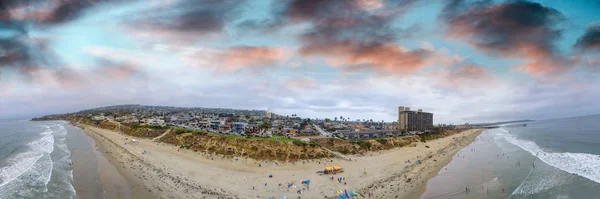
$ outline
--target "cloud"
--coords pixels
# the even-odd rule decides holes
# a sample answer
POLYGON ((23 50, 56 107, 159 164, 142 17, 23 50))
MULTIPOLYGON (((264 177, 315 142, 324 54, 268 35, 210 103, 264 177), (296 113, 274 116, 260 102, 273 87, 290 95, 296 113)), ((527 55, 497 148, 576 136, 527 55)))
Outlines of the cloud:
POLYGON ((289 79, 284 82, 283 81, 283 86, 286 88, 295 92, 302 92, 310 90, 308 89, 313 89, 318 88, 319 84, 316 80, 308 78, 296 78, 294 79, 289 79))
POLYGON ((309 22, 311 27, 300 35, 299 39, 302 45, 299 50, 300 55, 307 57, 324 57, 329 64, 351 70, 372 70, 381 74, 392 72, 408 74, 413 73, 426 66, 430 63, 428 59, 435 53, 426 49, 418 49, 410 50, 396 44, 395 41, 401 37, 407 37, 415 28, 415 25, 404 29, 392 26, 392 22, 403 12, 394 9, 410 7, 415 1, 389 1, 367 0, 352 0, 348 1, 336 0, 331 1, 311 0, 297 0, 286 3, 281 15, 291 23, 298 23, 309 22))
POLYGON ((580 51, 585 52, 599 52, 600 54, 600 24, 589 26, 586 31, 581 37, 578 38, 576 43, 574 46, 574 48, 580 51))
POLYGON ((351 69, 367 68, 386 73, 391 72, 409 74, 415 72, 429 64, 427 60, 434 52, 424 49, 410 50, 404 49, 399 46, 392 44, 379 44, 381 43, 366 44, 350 41, 346 42, 328 43, 320 44, 316 43, 309 46, 303 47, 300 51, 301 55, 306 56, 312 56, 316 55, 325 56, 329 63, 335 66, 344 66, 351 65, 351 69))
POLYGON ((20 0, 4 0, 0 5, 0 12, 7 14, 9 16, 0 16, 0 20, 4 19, 13 20, 25 20, 41 24, 54 25, 69 22, 80 17, 85 10, 93 7, 107 3, 114 3, 123 2, 123 0, 49 0, 45 1, 39 0, 24 1, 20 0))
POLYGON ((268 66, 272 66, 286 61, 289 56, 285 49, 273 47, 255 46, 237 46, 222 50, 203 50, 184 57, 184 59, 189 65, 197 67, 214 67, 221 71, 232 72, 247 69, 256 70, 268 66))
POLYGON ((194 1, 180 1, 164 4, 158 4, 150 8, 137 13, 132 17, 124 22, 128 29, 139 35, 157 36, 163 38, 174 40, 191 40, 196 39, 200 36, 204 36, 214 34, 223 31, 225 26, 233 20, 236 13, 246 1, 228 0, 207 0, 202 2, 194 1))
POLYGON ((49 46, 49 40, 45 38, 30 36, 29 30, 25 28, 27 26, 20 22, 0 22, 0 26, 4 26, 4 33, 9 33, 0 35, 0 71, 7 74, 7 75, 19 77, 23 82, 30 82, 40 77, 39 74, 53 75, 57 77, 65 76, 67 70, 63 67, 54 51, 49 46))
POLYGON ((342 17, 355 16, 363 14, 370 14, 383 16, 400 15, 407 11, 418 1, 414 0, 293 0, 289 1, 284 1, 284 7, 281 13, 292 22, 311 21, 324 18, 330 18, 335 16, 342 17))
POLYGON ((527 1, 511 1, 494 5, 489 1, 484 1, 472 4, 467 4, 462 0, 453 0, 448 3, 439 17, 448 24, 448 33, 450 37, 462 39, 477 49, 490 55, 508 58, 524 59, 528 61, 517 68, 536 76, 542 76, 558 74, 568 69, 572 62, 560 54, 556 48, 555 43, 561 36, 562 30, 555 27, 565 20, 565 16, 557 10, 540 4, 527 1))
POLYGON ((471 65, 462 66, 454 68, 441 75, 441 77, 436 85, 442 88, 457 91, 464 93, 472 93, 480 89, 487 89, 490 83, 494 83, 495 79, 496 78, 483 68, 480 66, 473 64, 469 64, 471 65))

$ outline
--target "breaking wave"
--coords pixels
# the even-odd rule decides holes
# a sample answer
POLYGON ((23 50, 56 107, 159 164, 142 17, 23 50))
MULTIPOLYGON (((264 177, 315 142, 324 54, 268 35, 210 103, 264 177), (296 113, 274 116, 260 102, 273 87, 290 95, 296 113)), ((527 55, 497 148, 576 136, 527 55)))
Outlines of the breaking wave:
MULTIPOLYGON (((46 125, 47 130, 39 134, 42 136, 42 137, 27 144, 28 151, 23 152, 15 155, 7 160, 9 164, 8 166, 0 168, 0 187, 3 187, 34 167, 34 166, 42 157, 47 156, 53 151, 54 147, 54 137, 52 134, 53 131, 46 125)), ((52 162, 50 161, 48 166, 51 166, 52 162)))
MULTIPOLYGON (((571 153, 567 152, 563 153, 546 152, 533 141, 523 140, 519 139, 512 135, 502 133, 506 141, 521 148, 535 156, 540 160, 549 165, 569 173, 578 175, 598 183, 600 183, 600 166, 600 155, 589 154, 585 153, 571 153)), ((505 132, 505 130, 499 129, 505 132)))

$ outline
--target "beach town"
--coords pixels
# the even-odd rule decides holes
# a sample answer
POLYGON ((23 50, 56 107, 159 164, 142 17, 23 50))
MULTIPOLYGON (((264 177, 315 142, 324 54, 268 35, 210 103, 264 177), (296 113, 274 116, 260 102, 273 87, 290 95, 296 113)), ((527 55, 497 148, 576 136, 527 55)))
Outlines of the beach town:
MULTIPOLYGON (((133 198, 147 197, 164 198, 365 198, 419 198, 425 190, 428 179, 436 175, 440 169, 446 165, 460 149, 471 143, 483 131, 469 125, 436 127, 415 119, 422 111, 411 111, 406 107, 399 107, 399 121, 391 123, 375 123, 370 120, 346 121, 350 118, 317 119, 283 116, 264 111, 252 111, 240 113, 230 110, 219 113, 214 110, 204 110, 202 114, 187 109, 175 110, 175 114, 166 114, 168 107, 151 107, 126 105, 88 110, 69 114, 42 117, 34 120, 60 119, 69 121, 94 138, 96 150, 100 151, 129 183, 133 198), (210 120, 216 120, 216 116, 221 116, 219 127, 207 125, 201 121, 209 121, 196 115, 211 115, 210 120), (249 126, 253 123, 258 127, 255 131, 252 127, 237 131, 233 126, 242 122, 249 126), (400 124, 413 128, 431 128, 421 132, 404 130, 400 124), (323 133, 302 134, 309 129, 317 129, 323 133), (272 155, 264 155, 266 147, 272 155), (181 121, 180 117, 193 119, 181 121), (357 133, 356 138, 347 138, 357 133), (416 126, 410 122, 420 122, 416 126), (228 147, 221 151, 218 147, 228 147), (161 117, 152 115, 171 115, 161 117)), ((75 158, 73 162, 74 168, 78 162, 75 158)))

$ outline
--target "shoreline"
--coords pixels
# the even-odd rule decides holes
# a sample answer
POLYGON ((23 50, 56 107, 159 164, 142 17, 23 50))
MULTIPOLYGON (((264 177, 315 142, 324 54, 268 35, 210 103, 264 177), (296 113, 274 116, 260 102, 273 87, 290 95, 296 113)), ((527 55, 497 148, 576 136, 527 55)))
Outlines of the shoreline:
POLYGON ((105 141, 98 135, 89 132, 79 125, 71 123, 74 128, 80 129, 83 137, 90 140, 78 140, 89 142, 84 144, 89 146, 89 148, 77 149, 78 153, 84 153, 78 157, 73 157, 73 172, 80 174, 74 176, 75 180, 77 178, 82 181, 87 182, 91 181, 92 187, 88 184, 73 183, 76 190, 83 190, 76 193, 76 198, 151 198, 151 194, 138 194, 143 192, 140 188, 142 185, 135 177, 126 175, 130 173, 118 167, 118 165, 114 163, 118 161, 114 155, 115 151, 110 145, 111 143, 105 141), (79 166, 82 164, 89 164, 85 166, 79 166))
POLYGON ((418 143, 416 147, 403 147, 380 152, 372 152, 363 156, 349 156, 352 161, 337 158, 301 161, 300 163, 283 163, 262 161, 243 158, 225 158, 219 155, 199 153, 188 150, 181 150, 173 145, 155 142, 150 139, 136 138, 138 142, 134 144, 128 143, 133 137, 107 130, 85 125, 75 124, 93 139, 107 158, 113 164, 132 186, 131 193, 133 198, 172 198, 243 198, 254 197, 261 198, 286 196, 291 197, 299 196, 309 198, 337 198, 336 190, 354 191, 366 198, 369 191, 375 194, 370 198, 387 198, 391 194, 401 198, 419 198, 426 191, 426 180, 437 175, 440 169, 450 162, 456 152, 469 144, 480 134, 482 130, 470 130, 424 143, 418 143), (345 178, 345 184, 329 179, 333 176, 316 174, 325 167, 339 165, 345 168, 345 172, 335 176, 345 178), (416 178, 410 182, 401 179, 403 175, 416 178), (311 180, 310 187, 299 183, 305 180, 311 180), (407 189, 402 193, 398 188, 393 188, 396 184, 407 189), (433 154, 440 149, 445 149, 443 154, 433 154), (423 159, 420 165, 416 163, 418 159, 423 159), (281 185, 291 184, 290 188, 281 185), (147 149, 147 154, 141 153, 147 149), (266 177, 272 174, 273 178, 266 177))
POLYGON ((467 140, 463 142, 458 146, 450 147, 453 149, 448 150, 448 155, 444 156, 440 159, 442 160, 437 162, 440 164, 436 166, 426 174, 426 180, 423 181, 417 188, 415 193, 418 193, 418 197, 421 198, 425 193, 427 189, 427 184, 430 179, 435 177, 436 176, 437 176, 441 169, 450 163, 454 158, 457 153, 462 149, 468 146, 476 140, 476 139, 484 130, 480 129, 482 130, 478 130, 478 132, 474 134, 468 135, 467 140))

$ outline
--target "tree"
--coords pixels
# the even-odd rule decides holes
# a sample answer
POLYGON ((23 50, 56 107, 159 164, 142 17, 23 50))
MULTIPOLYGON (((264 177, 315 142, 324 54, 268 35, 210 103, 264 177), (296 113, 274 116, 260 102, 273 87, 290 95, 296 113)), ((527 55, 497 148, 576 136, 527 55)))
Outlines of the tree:
POLYGON ((258 126, 259 129, 267 129, 271 128, 271 123, 267 122, 264 122, 260 124, 258 126))
POLYGON ((325 118, 325 122, 330 122, 331 120, 329 118, 325 118))
POLYGON ((337 121, 337 117, 334 117, 334 121, 337 121))

